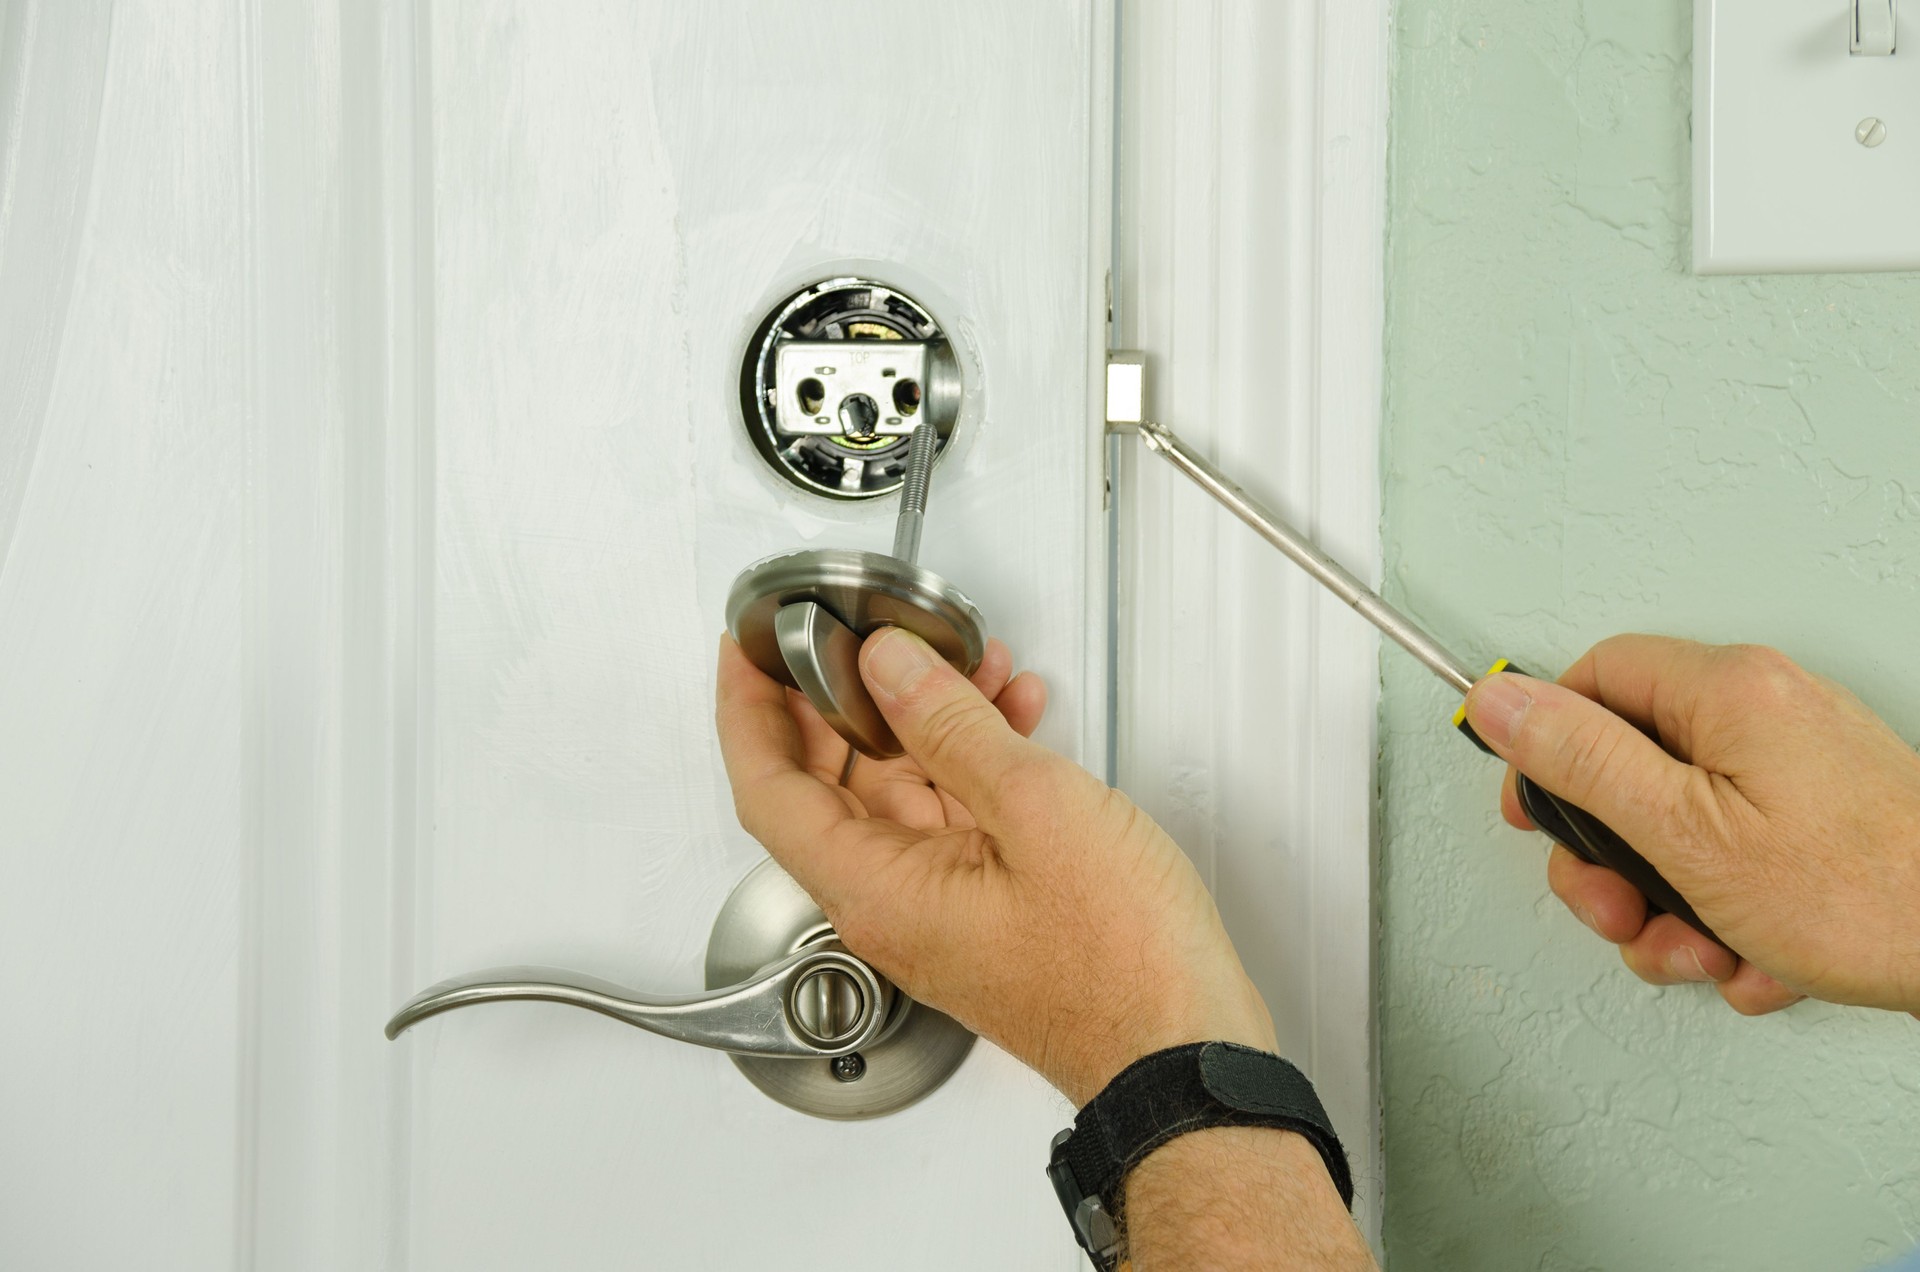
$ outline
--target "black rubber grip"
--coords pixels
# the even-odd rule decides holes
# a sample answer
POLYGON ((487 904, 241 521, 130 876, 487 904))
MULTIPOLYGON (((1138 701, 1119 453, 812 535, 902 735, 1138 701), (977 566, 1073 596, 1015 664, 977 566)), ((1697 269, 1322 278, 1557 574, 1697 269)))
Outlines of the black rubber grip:
MULTIPOLYGON (((1721 941, 1674 886, 1628 842, 1594 815, 1550 793, 1524 774, 1517 774, 1517 792, 1522 809, 1540 831, 1590 864, 1601 866, 1622 876, 1645 896, 1653 912, 1671 913, 1710 938, 1721 941)), ((1497 754, 1482 740, 1461 714, 1457 726, 1478 748, 1498 758, 1497 754)), ((1529 674, 1509 664, 1496 668, 1521 675, 1529 674)))

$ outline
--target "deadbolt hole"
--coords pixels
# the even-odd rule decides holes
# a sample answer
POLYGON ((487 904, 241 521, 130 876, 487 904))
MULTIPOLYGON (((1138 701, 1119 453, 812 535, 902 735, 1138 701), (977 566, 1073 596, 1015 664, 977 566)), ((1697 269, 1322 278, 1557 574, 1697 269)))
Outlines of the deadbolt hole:
POLYGON ((816 415, 824 405, 825 395, 825 387, 819 379, 808 377, 800 381, 796 387, 796 395, 800 409, 805 415, 816 415))
POLYGON ((895 407, 901 416, 913 416, 921 407, 921 387, 917 380, 909 378, 902 378, 895 383, 892 390, 892 396, 895 407))

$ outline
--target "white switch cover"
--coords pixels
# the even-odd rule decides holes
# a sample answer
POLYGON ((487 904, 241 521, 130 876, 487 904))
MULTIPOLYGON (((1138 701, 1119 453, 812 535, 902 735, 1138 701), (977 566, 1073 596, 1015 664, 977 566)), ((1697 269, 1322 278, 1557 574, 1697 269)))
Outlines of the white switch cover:
POLYGON ((1694 201, 1694 266, 1698 273, 1842 272, 1920 269, 1920 3, 1908 0, 1897 31, 1898 50, 1893 56, 1856 56, 1851 53, 1854 0, 1695 0, 1694 201))

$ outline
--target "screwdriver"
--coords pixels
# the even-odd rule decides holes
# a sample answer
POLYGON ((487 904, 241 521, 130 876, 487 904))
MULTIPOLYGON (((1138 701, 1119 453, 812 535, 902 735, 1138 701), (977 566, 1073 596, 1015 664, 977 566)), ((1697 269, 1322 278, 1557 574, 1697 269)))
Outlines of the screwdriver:
MULTIPOLYGON (((1136 433, 1151 452, 1158 454, 1461 695, 1477 681, 1465 664, 1423 629, 1326 554, 1316 544, 1258 501, 1169 429, 1144 418, 1144 358, 1138 353, 1115 353, 1108 359, 1107 428, 1111 434, 1136 433)), ((1720 940, 1674 887, 1622 837, 1590 813, 1552 794, 1523 774, 1515 774, 1518 800, 1534 826, 1587 862, 1615 871, 1640 891, 1654 911, 1673 914, 1712 939, 1720 940)), ((1498 756, 1467 722, 1464 702, 1453 718, 1455 726, 1483 752, 1498 756)), ((1529 674, 1503 658, 1485 674, 1529 674)))

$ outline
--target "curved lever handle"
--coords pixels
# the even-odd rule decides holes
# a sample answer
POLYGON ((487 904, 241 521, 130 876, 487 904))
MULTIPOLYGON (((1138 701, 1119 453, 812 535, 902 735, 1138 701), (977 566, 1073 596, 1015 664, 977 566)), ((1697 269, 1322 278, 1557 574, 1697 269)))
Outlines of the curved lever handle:
POLYGON ((770 964, 743 983, 704 994, 678 997, 640 994, 595 978, 552 968, 505 968, 447 980, 427 989, 404 1005, 385 1026, 390 1041, 418 1022, 447 1011, 480 1003, 522 1000, 558 1002, 587 1009, 676 1040, 740 1055, 791 1058, 832 1058, 872 1045, 885 1031, 896 1000, 893 987, 833 939, 823 939, 770 964))

